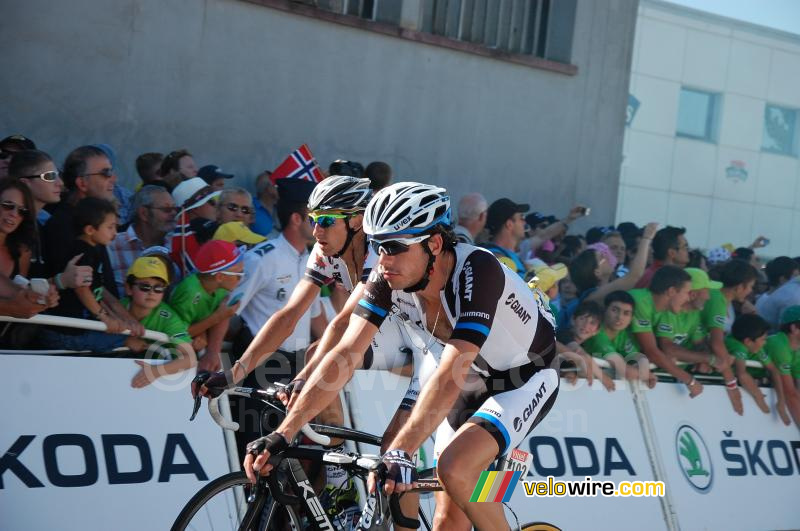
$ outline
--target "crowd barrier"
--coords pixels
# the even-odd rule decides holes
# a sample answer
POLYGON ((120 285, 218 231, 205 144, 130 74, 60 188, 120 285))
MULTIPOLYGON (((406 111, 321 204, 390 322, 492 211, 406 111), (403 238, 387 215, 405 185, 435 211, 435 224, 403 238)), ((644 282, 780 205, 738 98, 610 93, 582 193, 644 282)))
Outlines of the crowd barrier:
MULTIPOLYGON (((524 480, 557 480, 664 481, 667 496, 633 498, 596 496, 579 498, 527 497, 521 485, 515 489, 510 505, 521 523, 543 520, 563 529, 800 529, 800 514, 792 503, 800 489, 800 444, 797 428, 784 426, 773 413, 763 415, 746 395, 744 417, 733 414, 723 387, 707 386, 700 397, 689 400, 684 386, 660 382, 653 390, 630 389, 625 381, 617 381, 617 391, 609 393, 597 382, 591 388, 582 379, 574 386, 564 381, 555 407, 521 447, 533 454, 533 465, 524 480)), ((56 529, 168 529, 180 508, 206 481, 236 468, 221 430, 202 412, 197 421, 189 423, 191 371, 136 391, 129 383, 138 368, 133 360, 0 354, 0 370, 11 377, 1 418, 3 429, 0 438, 0 509, 3 530, 56 529)), ((381 371, 359 371, 346 389, 351 420, 357 428, 378 434, 384 429, 407 388, 407 379, 381 371)), ((429 439, 420 456, 421 466, 432 466, 432 444, 429 439)), ((771 389, 764 389, 770 404, 775 403, 771 389)), ((433 502, 429 495, 421 502, 431 507, 433 502)))

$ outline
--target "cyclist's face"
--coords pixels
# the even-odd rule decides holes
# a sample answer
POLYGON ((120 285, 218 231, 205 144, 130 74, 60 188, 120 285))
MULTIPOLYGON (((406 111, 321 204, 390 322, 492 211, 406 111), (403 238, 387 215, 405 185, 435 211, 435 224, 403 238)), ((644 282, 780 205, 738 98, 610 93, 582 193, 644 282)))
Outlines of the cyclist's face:
POLYGON ((357 230, 361 228, 363 217, 364 216, 360 214, 347 219, 335 219, 334 224, 328 227, 324 227, 318 223, 313 226, 313 236, 325 256, 332 256, 342 251, 347 238, 347 223, 352 229, 357 230))
POLYGON ((427 245, 430 239, 419 243, 410 244, 408 251, 395 255, 388 255, 381 252, 379 258, 380 271, 392 290, 404 289, 414 285, 421 280, 425 273, 428 261, 428 255, 421 246, 427 245))
POLYGON ((616 331, 620 331, 628 327, 631 321, 633 313, 633 309, 631 305, 619 301, 615 301, 608 306, 605 313, 605 325, 610 329, 616 331))

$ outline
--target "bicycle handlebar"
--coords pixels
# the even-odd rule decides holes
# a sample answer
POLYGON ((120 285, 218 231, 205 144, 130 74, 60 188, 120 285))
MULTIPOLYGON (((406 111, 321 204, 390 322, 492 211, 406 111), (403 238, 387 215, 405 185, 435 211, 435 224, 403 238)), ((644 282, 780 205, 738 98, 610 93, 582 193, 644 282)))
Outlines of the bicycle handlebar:
MULTIPOLYGON (((222 396, 229 395, 253 398, 274 403, 277 401, 276 395, 280 386, 277 384, 265 390, 261 390, 252 388, 238 387, 226 390, 216 397, 209 400, 208 409, 212 418, 218 425, 224 429, 236 431, 240 428, 237 422, 229 421, 222 415, 219 404, 219 400, 222 396)), ((331 437, 320 434, 313 430, 309 424, 306 424, 301 427, 301 432, 314 443, 326 446, 331 446, 331 437)))

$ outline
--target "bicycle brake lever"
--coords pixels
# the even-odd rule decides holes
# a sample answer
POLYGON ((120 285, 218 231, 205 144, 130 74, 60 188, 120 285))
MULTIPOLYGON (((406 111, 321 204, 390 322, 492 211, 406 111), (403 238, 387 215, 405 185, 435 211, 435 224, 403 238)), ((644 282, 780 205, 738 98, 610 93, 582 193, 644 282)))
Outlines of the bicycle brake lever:
POLYGON ((202 403, 202 398, 203 397, 198 394, 194 399, 194 405, 192 413, 189 420, 192 421, 195 419, 200 407, 202 403))

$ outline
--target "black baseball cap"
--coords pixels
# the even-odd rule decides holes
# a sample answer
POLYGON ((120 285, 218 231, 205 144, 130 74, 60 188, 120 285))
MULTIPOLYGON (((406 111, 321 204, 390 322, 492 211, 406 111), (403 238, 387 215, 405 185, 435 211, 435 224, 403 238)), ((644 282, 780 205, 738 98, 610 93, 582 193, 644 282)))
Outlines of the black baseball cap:
POLYGON ((310 196, 316 185, 316 183, 302 179, 292 178, 285 178, 277 180, 276 185, 278 190, 279 202, 303 203, 307 203, 310 196))
POLYGON ((524 213, 528 212, 530 208, 528 204, 518 204, 507 198, 502 198, 493 202, 488 209, 486 226, 492 234, 497 231, 505 222, 513 217, 517 213, 524 213))
POLYGON ((532 228, 536 228, 535 227, 542 223, 547 223, 549 224, 553 222, 551 218, 555 219, 551 216, 546 216, 539 212, 533 212, 525 216, 526 223, 532 228))
POLYGON ((17 134, 15 135, 11 135, 6 137, 0 141, 0 149, 6 147, 17 146, 21 150, 32 150, 36 149, 35 143, 30 139, 22 135, 17 134))
POLYGON ((230 179, 235 176, 232 174, 226 173, 221 170, 218 166, 214 165, 207 165, 199 168, 197 175, 210 185, 216 180, 221 178, 226 179, 230 179))

